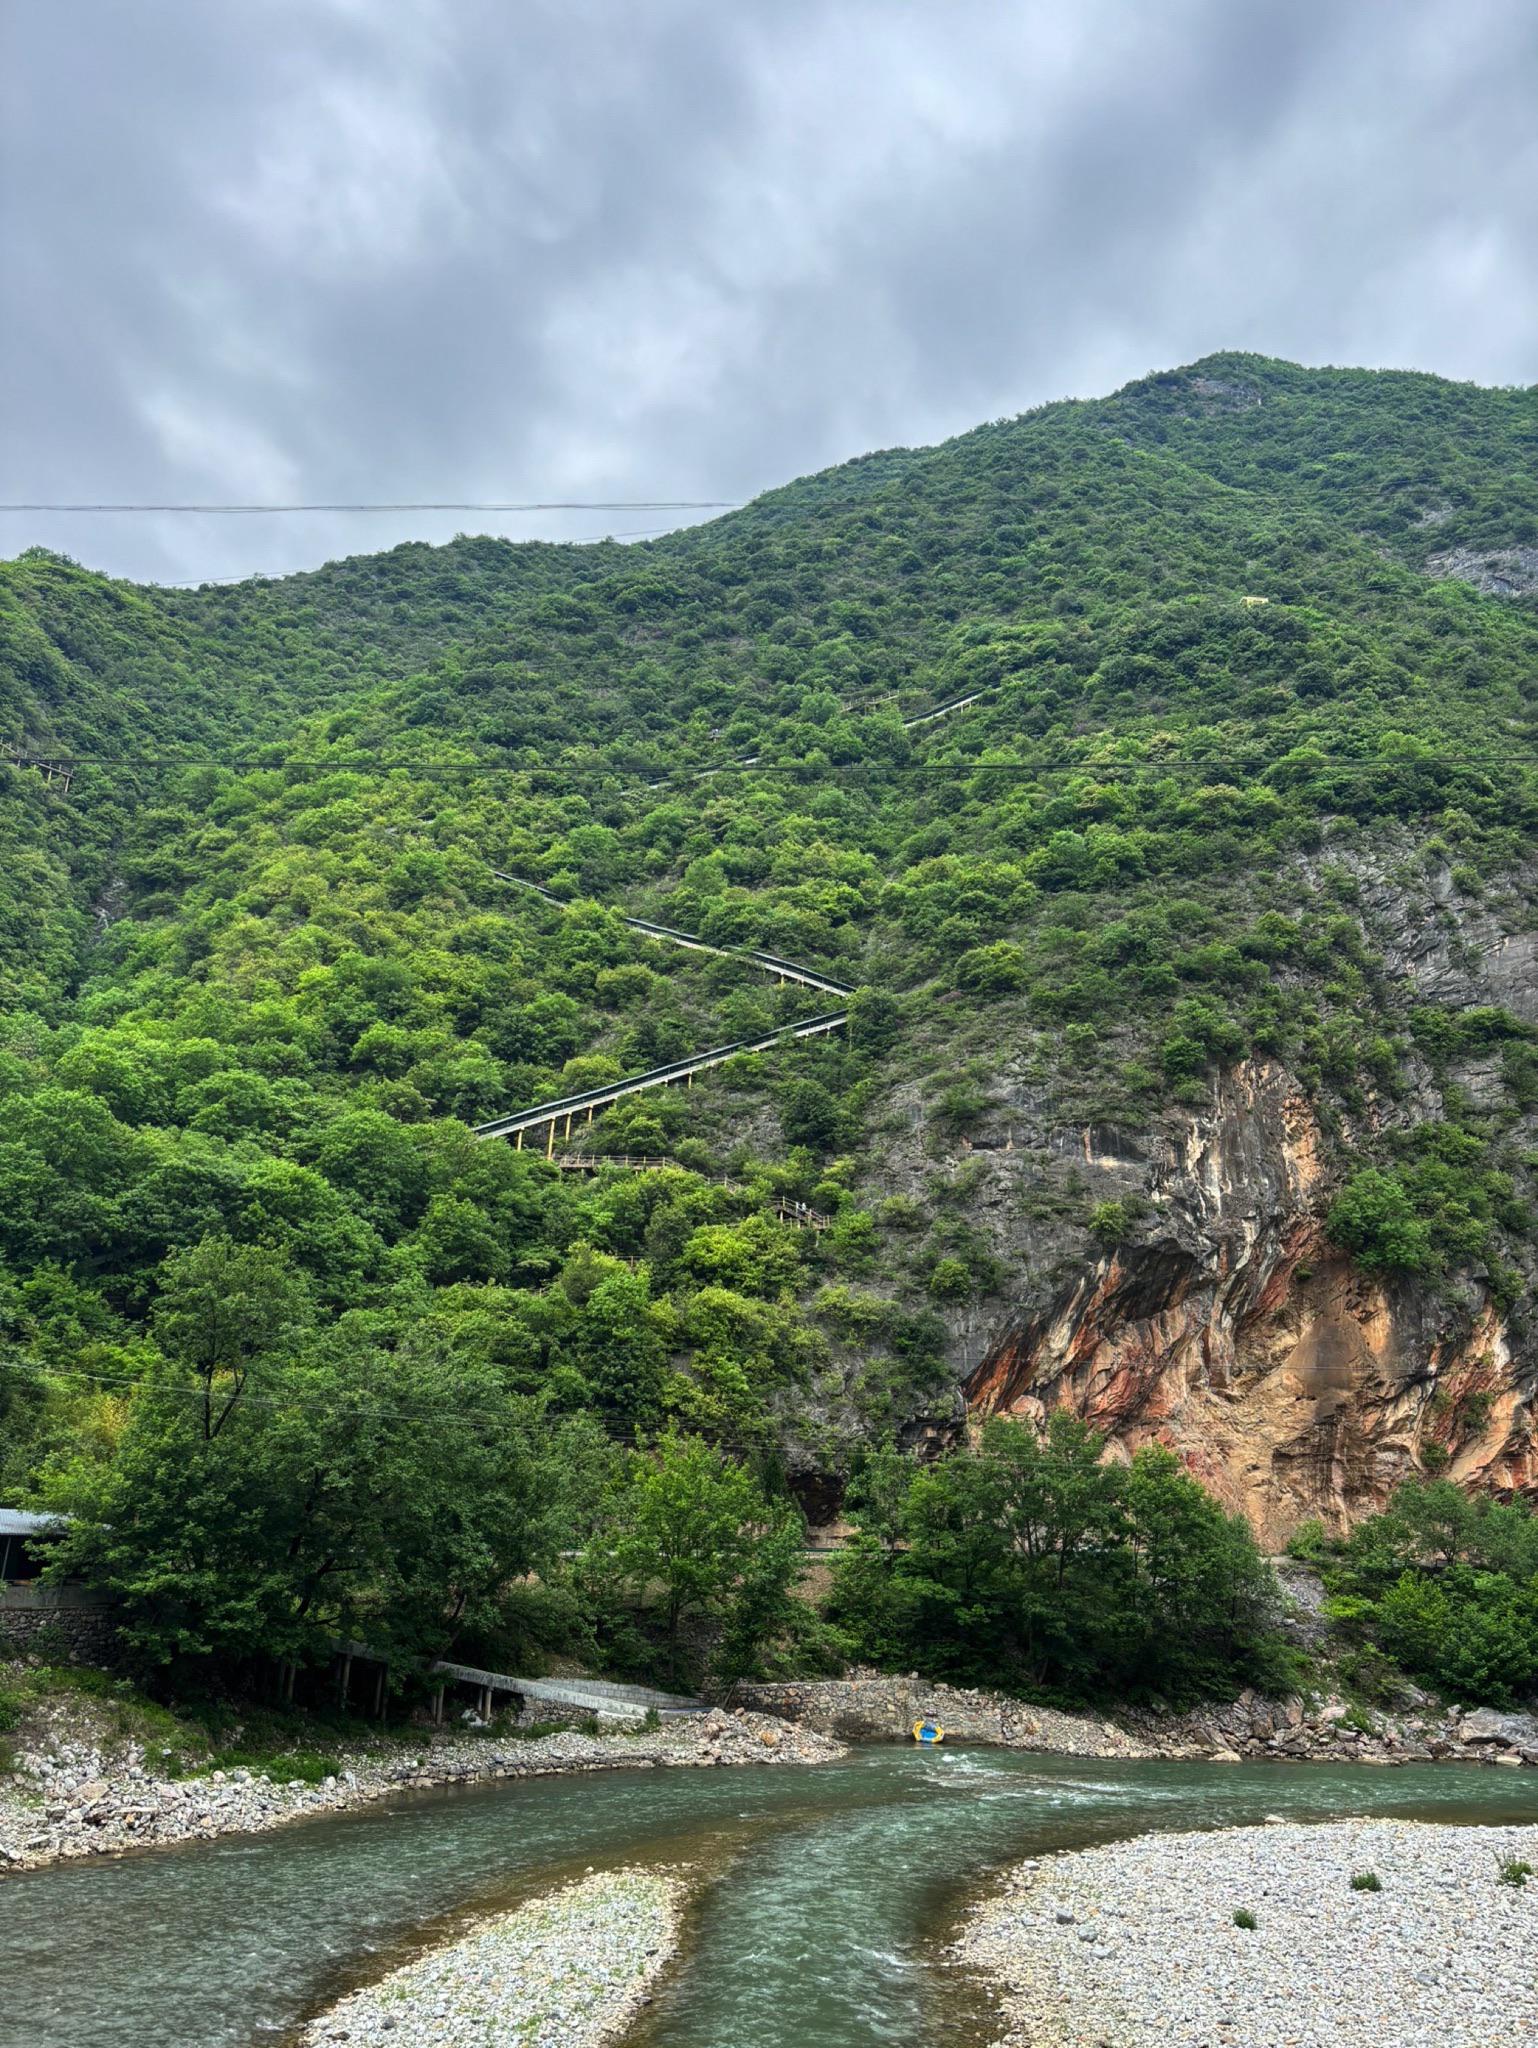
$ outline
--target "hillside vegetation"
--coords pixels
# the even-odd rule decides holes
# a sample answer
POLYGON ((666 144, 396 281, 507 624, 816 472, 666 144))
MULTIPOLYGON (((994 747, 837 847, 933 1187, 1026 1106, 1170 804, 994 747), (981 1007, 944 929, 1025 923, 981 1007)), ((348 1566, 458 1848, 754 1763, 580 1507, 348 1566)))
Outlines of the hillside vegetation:
MULTIPOLYGON (((1521 1342, 1529 1280, 1538 1058, 1532 1026, 1506 1006, 1438 1004, 1383 967, 1359 912, 1362 853, 1469 906, 1509 906, 1538 821, 1538 608, 1427 569, 1538 540, 1536 394, 1223 355, 1092 403, 1054 405, 928 450, 888 450, 788 486, 713 524, 633 546, 413 545, 284 580, 177 593, 133 589, 37 551, 0 569, 0 730, 20 753, 79 760, 67 796, 26 765, 0 766, 5 858, 0 873, 0 1486, 125 1521, 127 1468, 165 1475, 169 1420, 248 1431, 257 1468, 289 1457, 302 1495, 306 1424, 275 1445, 276 1416, 324 1416, 375 1465, 443 1453, 419 1523, 378 1528, 297 1602, 308 1625, 381 1611, 387 1559, 411 1551, 413 1628, 432 1636, 441 1579, 491 1588, 544 1552, 529 1536, 467 1526, 436 1568, 424 1563, 445 1502, 477 1489, 534 1501, 553 1426, 598 1448, 676 1430, 749 1463, 770 1525, 788 1481, 813 1503, 835 1499, 869 1444, 953 1426, 959 1318, 986 1328, 1008 1276, 976 1212, 965 1159, 1006 1056, 1065 1120, 1143 1129, 1250 1057, 1283 1062, 1332 1136, 1330 1232, 1362 1271, 1497 1309, 1521 1342), (669 1156, 667 1170, 579 1177, 471 1132, 476 1122, 806 1016, 819 1002, 747 964, 670 947, 627 928, 621 910, 810 964, 856 987, 844 1034, 734 1062, 693 1089, 636 1094, 572 1136, 586 1151, 669 1156), (830 1217, 819 1234, 777 1220, 778 1193, 830 1217), (1472 1051, 1498 1070, 1476 1099, 1453 1076, 1472 1051), (495 880, 497 868, 544 884, 555 904, 495 880)), ((1081 1262, 1149 1227, 1137 1207, 1041 1183, 1081 1262)))

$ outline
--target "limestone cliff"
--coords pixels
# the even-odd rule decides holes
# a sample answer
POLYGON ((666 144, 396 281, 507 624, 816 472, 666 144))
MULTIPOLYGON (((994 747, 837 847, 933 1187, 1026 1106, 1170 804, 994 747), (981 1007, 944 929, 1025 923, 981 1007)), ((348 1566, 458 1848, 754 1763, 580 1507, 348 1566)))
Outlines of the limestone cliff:
MULTIPOLYGON (((1407 1284, 1388 1286, 1360 1275, 1326 1242, 1319 1215, 1329 1188, 1324 1141, 1313 1111, 1284 1068, 1254 1062, 1223 1079, 1211 1114, 1191 1114, 1152 1141, 1143 1182, 1159 1220, 1150 1233, 1095 1260, 1040 1306, 1012 1316, 964 1382, 971 1413, 1043 1413, 1064 1404, 1105 1432, 1119 1455, 1155 1440, 1172 1447, 1221 1499, 1246 1513, 1264 1541, 1280 1545, 1301 1520, 1317 1515, 1337 1529, 1383 1501, 1396 1482, 1420 1465, 1426 1443, 1440 1445, 1453 1477, 1505 1489, 1538 1485, 1532 1405, 1538 1374, 1517 1367, 1502 1320, 1476 1290, 1437 1296, 1407 1284)), ((1094 1163, 1097 1133, 1084 1131, 1085 1160, 1094 1163)))
MULTIPOLYGON (((946 1310, 952 1367, 961 1391, 956 1412, 918 1424, 946 1431, 998 1412, 1040 1415, 1064 1404, 1106 1432, 1114 1456, 1161 1441, 1276 1546, 1310 1516, 1338 1530, 1380 1506, 1402 1477, 1430 1469, 1499 1493, 1538 1491, 1538 1352, 1522 1323, 1503 1314, 1484 1270, 1445 1271, 1433 1280, 1381 1279, 1361 1272, 1328 1240, 1323 1221, 1349 1161, 1371 1156, 1385 1133, 1445 1116, 1453 1092, 1533 1156, 1538 1120, 1509 1094, 1498 1055, 1472 1054, 1436 1072, 1414 1054, 1394 1095, 1325 1102, 1277 1060, 1252 1060, 1217 1078, 1207 1107, 1167 1106, 1147 1129, 1074 1118, 1057 1086, 1005 1046, 996 1054, 991 1108, 965 1139, 937 1141, 916 1093, 894 1104, 891 1186, 933 1194, 935 1160, 1003 1277, 991 1296, 946 1310), (1131 1221, 1103 1244, 1084 1226, 1098 1204, 1118 1205, 1131 1221)), ((1326 864, 1348 873, 1363 936, 1402 1016, 1417 1002, 1456 1012, 1486 1004, 1538 1024, 1538 950, 1531 871, 1474 897, 1459 892, 1445 867, 1410 862, 1408 845, 1335 846, 1299 866, 1299 893, 1317 886, 1326 864)), ((1530 1287, 1536 1262, 1516 1245, 1530 1287)))

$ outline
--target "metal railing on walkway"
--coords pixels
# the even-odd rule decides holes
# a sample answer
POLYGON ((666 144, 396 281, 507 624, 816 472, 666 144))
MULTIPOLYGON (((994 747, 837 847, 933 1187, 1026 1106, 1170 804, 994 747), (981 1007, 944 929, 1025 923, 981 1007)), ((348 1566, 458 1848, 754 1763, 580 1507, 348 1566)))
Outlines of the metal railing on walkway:
MULTIPOLYGON (((850 985, 761 949, 719 946, 691 933, 653 920, 616 912, 627 927, 662 941, 717 957, 742 961, 774 974, 783 982, 790 981, 836 996, 849 996, 853 991, 850 985)), ((524 888, 561 910, 571 906, 537 882, 504 871, 491 870, 494 880, 524 888)))
POLYGON ((784 1043, 829 1034, 845 1025, 849 1012, 840 1010, 790 1024, 757 1039, 734 1041, 608 1084, 546 1101, 472 1127, 478 1139, 512 1138, 521 1142, 524 1133, 546 1125, 546 1154, 553 1158, 557 1124, 564 1122, 564 1136, 570 1136, 573 1119, 586 1111, 586 1122, 599 1110, 631 1094, 681 1081, 691 1082, 694 1075, 714 1068, 737 1056, 770 1050, 784 1043))

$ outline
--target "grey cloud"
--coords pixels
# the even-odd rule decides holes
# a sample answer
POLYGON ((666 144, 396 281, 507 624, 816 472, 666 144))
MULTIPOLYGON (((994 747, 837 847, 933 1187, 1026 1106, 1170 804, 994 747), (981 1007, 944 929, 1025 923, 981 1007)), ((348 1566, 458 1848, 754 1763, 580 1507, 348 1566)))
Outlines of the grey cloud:
MULTIPOLYGON (((918 441, 1229 345, 1323 361, 1410 364, 1497 383, 1538 379, 1538 16, 1525 0, 1289 0, 711 0, 519 0, 160 0, 149 10, 79 0, 10 15, 2 60, 4 317, 0 356, 4 498, 738 497, 872 446, 918 441)), ((39 540, 118 573, 171 577, 288 567, 466 525, 573 536, 657 523, 621 513, 520 521, 376 516, 247 521, 0 517, 0 554, 39 540)))

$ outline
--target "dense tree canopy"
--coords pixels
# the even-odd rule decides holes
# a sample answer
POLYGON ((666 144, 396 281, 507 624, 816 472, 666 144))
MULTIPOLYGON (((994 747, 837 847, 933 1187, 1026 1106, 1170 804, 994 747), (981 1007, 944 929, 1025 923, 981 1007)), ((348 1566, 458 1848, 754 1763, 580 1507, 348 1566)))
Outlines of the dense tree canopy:
POLYGON ((1332 1611, 1343 1630, 1369 1645, 1354 1657, 1354 1674, 1367 1690, 1393 1691, 1393 1668, 1373 1652, 1384 1651, 1394 1664, 1454 1700, 1516 1706, 1538 1691, 1538 1518, 1527 1503, 1472 1498, 1446 1479, 1404 1482, 1382 1513, 1369 1519, 1333 1554, 1320 1547, 1333 1597, 1332 1611))
POLYGON ((1180 1701, 1277 1677, 1272 1577, 1245 1524, 1225 1515, 1167 1451, 1146 1449, 1127 1468, 1104 1461, 1102 1439, 1061 1411, 1042 1435, 1026 1423, 1001 1418, 986 1425, 977 1448, 960 1448, 919 1471, 878 1456, 861 1490, 860 1539, 840 1562, 832 1611, 864 1655, 963 1683, 1004 1684, 1042 1696, 1075 1702, 1096 1696, 1180 1701))

